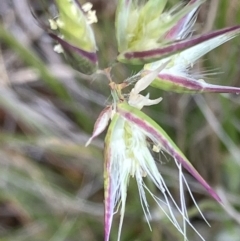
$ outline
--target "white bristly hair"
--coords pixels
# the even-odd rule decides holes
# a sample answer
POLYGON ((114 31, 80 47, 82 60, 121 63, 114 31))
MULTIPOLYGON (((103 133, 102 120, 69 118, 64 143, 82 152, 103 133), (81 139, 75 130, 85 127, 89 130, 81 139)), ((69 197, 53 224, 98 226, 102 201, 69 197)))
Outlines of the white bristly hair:
POLYGON ((120 207, 121 218, 120 219, 118 237, 118 241, 120 240, 121 231, 123 222, 127 193, 127 188, 130 176, 135 177, 137 184, 142 208, 148 224, 150 227, 149 218, 151 216, 145 193, 145 189, 155 201, 159 207, 165 214, 178 231, 184 236, 184 240, 187 240, 186 227, 187 224, 197 233, 202 240, 204 239, 193 226, 190 222, 188 217, 184 194, 184 184, 185 184, 197 208, 202 216, 203 216, 195 201, 185 178, 182 171, 182 166, 175 160, 177 166, 179 171, 180 204, 180 207, 173 198, 160 173, 151 152, 148 148, 147 137, 151 139, 156 145, 159 145, 153 137, 147 133, 145 133, 133 124, 128 122, 124 118, 119 117, 116 127, 114 128, 110 145, 111 154, 110 168, 109 172, 111 185, 111 199, 114 215, 120 207), (146 176, 151 179, 163 195, 163 199, 155 196, 145 184, 143 179, 146 176), (182 217, 183 223, 181 226, 174 213, 176 208, 182 217))

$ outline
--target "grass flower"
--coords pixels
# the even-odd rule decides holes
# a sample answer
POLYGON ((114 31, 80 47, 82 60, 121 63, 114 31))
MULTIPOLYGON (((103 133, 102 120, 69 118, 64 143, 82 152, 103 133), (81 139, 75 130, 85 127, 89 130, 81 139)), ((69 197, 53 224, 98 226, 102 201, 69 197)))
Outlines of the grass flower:
POLYGON ((105 147, 104 154, 105 158, 104 171, 105 201, 105 241, 109 240, 113 216, 119 208, 121 217, 119 226, 118 241, 120 238, 125 209, 127 193, 127 187, 131 177, 136 179, 141 203, 145 217, 148 220, 150 213, 145 193, 148 192, 179 232, 181 232, 186 240, 186 224, 188 224, 196 231, 188 219, 184 198, 183 184, 184 182, 191 194, 190 190, 182 172, 182 167, 189 171, 203 186, 210 194, 214 198, 218 201, 221 201, 218 196, 199 174, 183 154, 166 133, 158 124, 140 110, 143 106, 148 105, 156 104, 160 102, 162 98, 150 100, 149 95, 143 96, 139 93, 150 85, 157 75, 167 64, 167 63, 149 73, 138 81, 130 93, 127 99, 122 97, 120 88, 114 84, 112 86, 112 92, 114 103, 110 106, 106 107, 100 115, 95 125, 93 134, 87 144, 107 127, 109 120, 110 122, 105 140, 105 147), (176 203, 167 187, 152 155, 152 151, 165 152, 172 156, 179 170, 180 183, 182 183, 180 194, 180 206, 176 203), (151 179, 163 195, 160 197, 155 196, 146 185, 144 181, 145 177, 151 179), (183 224, 180 224, 172 210, 173 208, 177 209, 183 220, 183 224), (164 209, 167 205, 168 212, 164 209))
POLYGON ((93 31, 90 25, 97 22, 96 12, 92 10, 92 3, 86 3, 82 5, 76 0, 56 0, 55 3, 57 7, 59 14, 57 18, 49 19, 50 31, 48 31, 50 36, 58 42, 58 45, 55 46, 54 50, 59 53, 63 53, 72 66, 76 69, 83 73, 90 74, 94 73, 97 68, 97 56, 96 54, 97 48, 93 31))
MULTIPOLYGON (((167 12, 163 12, 163 11, 168 0, 155 0, 143 1, 123 0, 119 0, 118 5, 116 19, 116 33, 118 44, 118 49, 120 53, 118 59, 123 62, 130 61, 129 55, 139 51, 142 52, 160 48, 172 41, 172 36, 176 35, 172 31, 181 19, 190 13, 195 12, 196 8, 204 2, 202 1, 193 1, 189 4, 183 7, 180 4, 167 12)), ((131 59, 132 62, 139 61, 138 59, 131 59)), ((181 31, 183 30, 183 26, 181 26, 181 31)), ((152 57, 146 55, 146 58, 152 57)))
MULTIPOLYGON (((207 52, 208 47, 212 49, 227 41, 239 33, 239 27, 233 28, 229 28, 213 32, 198 36, 190 37, 192 29, 196 19, 196 14, 198 7, 205 1, 199 0, 191 0, 188 4, 184 6, 181 4, 166 12, 163 11, 167 2, 162 0, 137 1, 129 0, 123 0, 119 1, 116 19, 116 33, 117 37, 119 54, 118 59, 121 62, 136 64, 142 64, 151 63, 163 58, 165 58, 182 52, 197 45, 202 47, 207 46, 203 51, 207 52)), ((198 50, 198 55, 201 50, 198 50)))
MULTIPOLYGON (((139 19, 135 21, 141 26, 130 27, 133 21, 130 17, 129 23, 126 25, 125 30, 132 38, 124 36, 120 43, 120 36, 123 36, 122 30, 117 31, 119 38, 120 52, 123 48, 124 40, 131 39, 133 43, 129 40, 128 46, 131 46, 137 43, 142 43, 142 51, 138 52, 136 47, 132 53, 128 52, 125 56, 129 56, 130 63, 132 58, 135 63, 148 62, 144 67, 143 75, 149 70, 153 70, 161 66, 164 62, 169 61, 168 65, 159 73, 155 81, 152 82, 152 86, 158 88, 168 91, 172 91, 180 93, 214 92, 223 93, 240 93, 240 88, 235 87, 214 85, 206 83, 203 79, 198 79, 190 74, 190 70, 196 61, 204 55, 215 48, 235 37, 240 33, 240 27, 236 26, 219 30, 208 34, 196 37, 190 37, 195 20, 198 7, 203 1, 192 0, 181 10, 179 10, 180 6, 176 7, 168 13, 161 13, 167 1, 160 1, 162 5, 156 8, 156 1, 148 1, 145 5, 135 6, 136 2, 128 1, 122 1, 119 7, 119 15, 116 20, 118 20, 129 12, 123 12, 124 7, 133 12, 139 12, 137 15, 139 19), (151 27, 153 22, 157 21, 158 25, 153 33, 148 33, 148 23, 151 27), (146 12, 157 8, 155 16, 157 20, 150 14, 146 12), (161 60, 153 61, 156 52, 156 59, 159 53, 161 56, 161 60), (147 44, 157 47, 152 50, 146 50, 149 48, 147 44), (156 44, 152 44, 149 38, 154 40, 156 44), (163 48, 157 48, 160 44, 163 48), (153 57, 152 61, 150 55, 153 57)), ((136 16, 133 14, 129 13, 129 16, 136 16)), ((120 22, 116 26, 122 26, 120 22)))
POLYGON ((206 83, 203 79, 198 79, 192 75, 190 73, 191 68, 197 60, 210 51, 215 48, 235 37, 240 33, 240 26, 236 26, 213 32, 209 40, 202 42, 180 52, 163 59, 145 65, 144 68, 146 70, 153 70, 162 65, 164 62, 169 61, 169 63, 158 75, 156 79, 152 82, 152 86, 158 88, 168 91, 171 91, 181 93, 193 93, 204 92, 227 93, 240 93, 240 88, 228 86, 223 86, 210 84, 206 83))

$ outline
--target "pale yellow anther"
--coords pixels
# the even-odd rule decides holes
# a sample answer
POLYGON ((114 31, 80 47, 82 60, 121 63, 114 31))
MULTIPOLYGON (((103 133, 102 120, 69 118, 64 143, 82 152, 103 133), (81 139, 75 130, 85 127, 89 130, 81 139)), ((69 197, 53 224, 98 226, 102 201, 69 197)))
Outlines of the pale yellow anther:
POLYGON ((92 9, 93 5, 92 3, 88 2, 82 5, 82 7, 83 11, 86 12, 90 11, 92 9))
POLYGON ((49 21, 50 27, 52 30, 57 30, 58 26, 58 25, 55 20, 51 19, 47 20, 49 21))
POLYGON ((153 71, 145 75, 139 80, 137 82, 134 87, 131 91, 129 96, 129 100, 128 101, 129 105, 133 106, 139 109, 141 109, 145 106, 148 106, 157 104, 163 99, 160 97, 158 98, 153 100, 149 99, 149 94, 148 94, 145 96, 139 94, 142 90, 146 89, 154 80, 157 76, 159 72, 165 68, 169 62, 169 60, 161 65, 153 71))
POLYGON ((82 7, 83 10, 86 14, 86 16, 88 24, 97 23, 98 21, 98 20, 96 16, 96 12, 95 10, 91 10, 93 6, 92 3, 86 2, 88 3, 83 4, 82 7))
POLYGON ((55 45, 53 50, 58 53, 63 53, 64 51, 61 45, 59 44, 57 45, 55 45))
POLYGON ((98 22, 97 15, 96 17, 96 12, 94 9, 93 11, 89 11, 87 14, 87 19, 89 24, 96 23, 98 22))
POLYGON ((153 145, 152 151, 153 150, 155 152, 159 153, 161 149, 161 147, 159 146, 153 145))

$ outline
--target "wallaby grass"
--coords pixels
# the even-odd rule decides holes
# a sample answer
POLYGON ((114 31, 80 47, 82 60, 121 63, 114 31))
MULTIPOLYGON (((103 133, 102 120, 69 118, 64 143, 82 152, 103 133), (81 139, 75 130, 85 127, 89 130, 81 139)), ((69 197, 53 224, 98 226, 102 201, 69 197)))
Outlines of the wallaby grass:
MULTIPOLYGON (((49 37, 38 26, 32 17, 25 0, 2 0, 0 6, 0 141, 0 241, 21 240, 41 241, 82 240, 86 241, 103 240, 103 180, 102 173, 103 153, 103 135, 87 148, 84 146, 91 132, 95 120, 103 107, 107 104, 110 93, 106 79, 102 78, 91 80, 70 68, 61 56, 52 51, 53 44, 49 37)), ((183 95, 163 92, 158 90, 152 90, 154 96, 162 95, 164 99, 161 104, 150 108, 147 113, 159 122, 193 163, 196 168, 210 184, 216 187, 223 201, 223 207, 206 195, 201 187, 187 175, 192 189, 201 209, 212 226, 208 227, 201 218, 189 199, 187 205, 189 209, 189 215, 196 228, 208 240, 238 240, 240 220, 239 208, 240 200, 239 154, 240 132, 240 96, 211 94, 197 95, 183 95)), ((153 221, 151 233, 145 222, 134 181, 129 186, 127 207, 121 240, 157 241, 162 240, 182 240, 181 236, 162 214, 152 206, 153 221)), ((121 64, 115 64, 114 60, 117 54, 114 33, 114 1, 101 0, 96 4, 99 23, 94 25, 99 49, 100 68, 113 65, 114 81, 122 80, 138 70, 121 64)), ((208 54, 195 67, 195 71, 201 73, 212 69, 218 74, 209 76, 210 82, 226 85, 240 86, 239 57, 239 36, 208 54)), ((196 27, 197 32, 209 31, 213 29, 240 24, 240 5, 239 1, 211 0, 206 3, 200 12, 196 27)), ((171 167, 171 160, 162 156, 156 156, 161 171, 166 177, 166 181, 177 197, 178 184, 175 171, 171 167)), ((112 240, 117 239, 118 215, 116 215, 112 231, 112 240)), ((189 229, 189 240, 199 240, 189 229)))

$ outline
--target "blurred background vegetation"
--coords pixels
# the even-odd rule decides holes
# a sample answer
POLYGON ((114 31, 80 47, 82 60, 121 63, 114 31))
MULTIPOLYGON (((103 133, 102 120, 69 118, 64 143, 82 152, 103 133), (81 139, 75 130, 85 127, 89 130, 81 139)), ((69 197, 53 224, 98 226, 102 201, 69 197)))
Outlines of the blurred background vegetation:
MULTIPOLYGON (((90 79, 73 70, 62 57, 53 51, 54 43, 32 17, 26 0, 0 0, 0 7, 0 223, 0 241, 90 241, 103 240, 103 134, 86 149, 84 146, 90 134, 97 116, 109 100, 110 93, 107 80, 100 76, 90 79)), ((152 89, 151 93, 153 97, 163 96, 164 100, 158 105, 144 110, 152 117, 167 131, 205 179, 216 189, 223 201, 223 206, 219 205, 206 194, 201 186, 186 173, 193 193, 202 211, 211 225, 210 229, 198 213, 191 199, 187 195, 187 204, 191 221, 206 240, 227 241, 240 241, 240 97, 235 95, 206 94, 202 95, 180 95, 152 89)), ((129 184, 127 207, 121 241, 164 241, 183 240, 150 199, 152 217, 152 232, 144 219, 134 181, 129 184)), ((99 22, 94 25, 99 51, 99 60, 100 68, 112 66, 113 81, 120 82, 130 75, 137 72, 138 68, 114 63, 117 54, 116 41, 114 37, 114 13, 117 0, 93 0, 94 7, 97 11, 99 22)), ((204 73, 207 81, 218 84, 240 86, 240 46, 238 37, 206 55, 194 68, 193 73, 204 73)), ((195 29, 198 34, 220 28, 240 24, 240 0, 208 0, 201 8, 195 29)), ((178 175, 171 159, 156 156, 159 167, 174 195, 178 200, 178 175)), ((114 218, 111 240, 116 240, 119 217, 117 213, 114 218)), ((189 240, 199 240, 195 233, 189 229, 189 240)), ((180 1, 172 0, 169 5, 180 1)))

